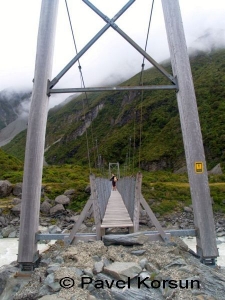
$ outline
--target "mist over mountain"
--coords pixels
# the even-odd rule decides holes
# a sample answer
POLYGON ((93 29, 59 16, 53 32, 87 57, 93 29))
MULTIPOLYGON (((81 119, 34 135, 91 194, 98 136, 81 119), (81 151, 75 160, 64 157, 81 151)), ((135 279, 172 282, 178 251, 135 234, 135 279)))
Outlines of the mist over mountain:
POLYGON ((196 52, 202 51, 210 53, 212 51, 214 51, 218 49, 224 49, 225 47, 225 29, 223 29, 221 28, 216 30, 211 28, 208 28, 201 36, 194 41, 188 49, 190 55, 191 55, 196 52))
POLYGON ((2 91, 0 91, 0 129, 2 129, 17 119, 27 119, 28 117, 30 101, 31 93, 30 91, 16 91, 12 89, 6 89, 2 91))
MULTIPOLYGON (((46 149, 45 156, 47 163, 52 164, 77 163, 86 164, 88 160, 87 145, 85 131, 87 127, 87 133, 91 163, 95 166, 99 153, 104 164, 115 161, 124 164, 129 163, 137 167, 140 161, 141 168, 147 170, 159 170, 166 169, 175 170, 185 165, 185 157, 178 110, 175 91, 143 91, 143 100, 140 92, 108 92, 88 93, 88 99, 83 102, 83 95, 76 97, 62 107, 58 107, 49 111, 46 138, 46 149), (140 137, 140 127, 143 131, 140 137)), ((225 93, 225 49, 207 51, 197 51, 190 59, 197 101, 204 146, 207 160, 210 168, 221 162, 225 162, 224 146, 225 136, 225 107, 224 103, 225 93)), ((10 143, 3 147, 5 151, 23 160, 26 132, 24 131, 15 137, 10 143)), ((144 71, 144 85, 169 84, 156 69, 152 68, 144 71)), ((139 85, 140 73, 120 85, 139 85)), ((164 66, 171 73, 171 67, 168 61, 164 66)))

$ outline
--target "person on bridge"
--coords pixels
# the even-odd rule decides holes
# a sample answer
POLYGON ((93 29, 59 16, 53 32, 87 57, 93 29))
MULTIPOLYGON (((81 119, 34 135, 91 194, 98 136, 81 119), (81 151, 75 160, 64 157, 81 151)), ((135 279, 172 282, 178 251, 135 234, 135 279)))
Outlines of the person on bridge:
POLYGON ((111 182, 112 180, 112 189, 113 191, 117 191, 116 185, 117 179, 117 178, 113 173, 112 176, 110 180, 111 182))

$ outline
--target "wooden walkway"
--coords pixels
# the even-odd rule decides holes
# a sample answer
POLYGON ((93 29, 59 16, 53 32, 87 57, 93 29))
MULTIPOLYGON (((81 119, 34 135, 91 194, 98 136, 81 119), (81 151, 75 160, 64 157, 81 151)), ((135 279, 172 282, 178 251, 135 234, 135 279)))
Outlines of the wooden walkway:
POLYGON ((133 232, 133 223, 129 215, 122 198, 119 192, 117 191, 111 191, 111 195, 108 202, 103 220, 102 219, 101 230, 102 236, 105 235, 105 228, 115 227, 120 228, 128 227, 130 233, 133 232))

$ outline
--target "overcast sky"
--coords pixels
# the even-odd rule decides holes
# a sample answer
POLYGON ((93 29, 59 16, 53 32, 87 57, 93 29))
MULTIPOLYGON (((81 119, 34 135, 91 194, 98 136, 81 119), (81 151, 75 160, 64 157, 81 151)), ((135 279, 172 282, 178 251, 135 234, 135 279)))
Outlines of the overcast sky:
MULTIPOLYGON (((7 88, 20 89, 31 89, 35 63, 36 46, 41 0, 0 0, 0 91, 7 88)), ((124 80, 135 74, 141 70, 142 56, 112 29, 109 29, 88 51, 80 60, 86 86, 100 86, 124 80)), ((180 4, 187 43, 187 47, 210 48, 213 43, 225 46, 225 0, 179 0, 180 4)), ((68 0, 78 51, 82 49, 86 44, 105 24, 82 0, 68 0)), ((144 48, 152 0, 137 0, 116 22, 134 41, 144 48)), ((52 78, 72 59, 75 53, 64 0, 59 0, 59 6, 52 78)), ((154 8, 147 51, 156 61, 160 62, 169 57, 169 53, 161 4, 161 0, 155 0, 154 8)), ((92 0, 90 1, 109 17, 113 17, 129 0, 92 0)), ((59 87, 80 87, 80 80, 77 63, 56 86, 59 87)), ((60 95, 56 101, 61 101, 66 95, 60 95)), ((146 69, 150 66, 147 62, 146 69)))

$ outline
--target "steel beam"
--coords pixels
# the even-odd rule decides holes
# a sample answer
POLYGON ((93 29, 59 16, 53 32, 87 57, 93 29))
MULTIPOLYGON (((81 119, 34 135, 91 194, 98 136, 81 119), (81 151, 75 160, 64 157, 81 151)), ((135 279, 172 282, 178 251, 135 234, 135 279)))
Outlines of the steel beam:
MULTIPOLYGON (((44 233, 42 234, 36 234, 36 241, 47 240, 65 240, 65 241, 69 238, 70 234, 50 234, 44 233)), ((97 236, 96 235, 95 233, 77 233, 72 237, 74 238, 75 236, 79 238, 80 237, 88 237, 92 238, 97 236)))
MULTIPOLYGON (((70 234, 48 234, 42 233, 44 234, 36 234, 36 241, 47 240, 66 240, 68 237, 69 239, 70 234)), ((178 236, 183 237, 188 236, 192 236, 192 237, 196 236, 196 230, 194 229, 184 229, 182 230, 165 230, 165 233, 170 235, 173 236, 178 236)), ((96 234, 94 233, 77 233, 74 235, 78 238, 82 238, 83 237, 93 239, 91 238, 96 237, 96 234)), ((141 234, 148 235, 159 234, 159 232, 157 231, 144 231, 135 234, 134 232, 132 235, 133 236, 141 234)))
MULTIPOLYGON (((67 71, 79 60, 82 56, 107 30, 108 29, 110 28, 110 24, 106 24, 89 42, 76 56, 72 59, 58 75, 49 83, 49 88, 50 88, 54 87, 56 83, 60 80, 67 71)), ((132 5, 135 1, 136 0, 130 0, 112 19, 111 21, 114 22, 132 5)))
POLYGON ((68 239, 65 240, 66 244, 70 245, 71 244, 73 243, 73 240, 76 234, 79 229, 85 218, 87 213, 91 207, 93 203, 92 202, 91 198, 88 198, 90 199, 86 202, 85 206, 82 211, 77 221, 74 225, 72 229, 68 239))
POLYGON ((21 266, 29 264, 31 265, 38 259, 37 244, 35 240, 35 234, 38 232, 41 190, 45 137, 48 109, 47 82, 51 76, 54 46, 56 23, 58 8, 58 0, 42 0, 37 45, 34 81, 28 124, 24 169, 21 213, 20 220, 20 233, 19 240, 18 261, 21 266))
POLYGON ((120 179, 120 167, 118 162, 116 163, 110 163, 109 161, 109 177, 110 179, 113 172, 114 173, 113 171, 112 173, 111 167, 113 168, 116 167, 117 171, 117 175, 116 173, 117 179, 120 179))
POLYGON ((148 204, 147 203, 142 194, 141 195, 140 200, 140 204, 141 204, 148 215, 151 221, 158 231, 161 236, 162 240, 167 243, 168 241, 167 237, 161 225, 157 219, 155 215, 148 204))
POLYGON ((139 90, 176 90, 177 92, 178 88, 177 85, 153 85, 151 86, 125 86, 105 87, 99 87, 79 88, 71 88, 53 89, 49 89, 48 92, 49 94, 60 93, 75 93, 90 92, 94 92, 113 91, 130 91, 139 90))
POLYGON ((194 215, 194 221, 197 232, 197 252, 202 259, 215 258, 218 256, 218 252, 216 242, 216 237, 213 214, 208 181, 208 177, 202 138, 195 93, 185 38, 180 9, 178 0, 162 0, 163 11, 164 15, 166 28, 170 51, 173 74, 177 77, 179 88, 177 95, 177 99, 180 117, 184 145, 190 186, 194 215))
POLYGON ((176 79, 171 75, 161 66, 137 44, 124 32, 115 24, 113 20, 110 19, 106 16, 88 0, 82 0, 97 14, 106 22, 116 31, 130 44, 142 55, 156 68, 167 78, 174 84, 176 84, 176 79))

